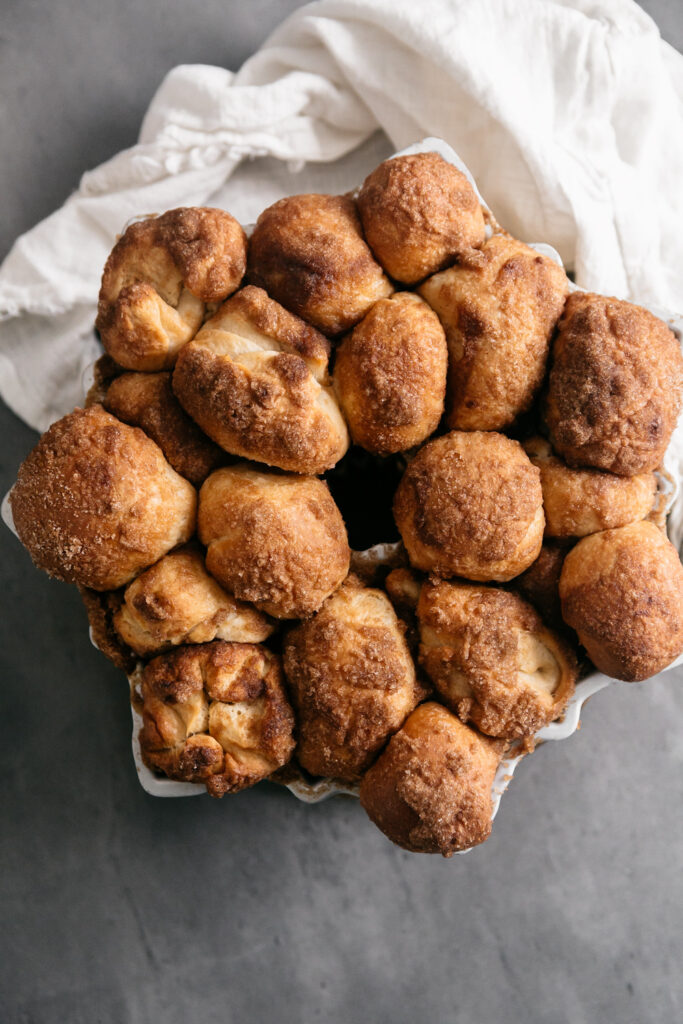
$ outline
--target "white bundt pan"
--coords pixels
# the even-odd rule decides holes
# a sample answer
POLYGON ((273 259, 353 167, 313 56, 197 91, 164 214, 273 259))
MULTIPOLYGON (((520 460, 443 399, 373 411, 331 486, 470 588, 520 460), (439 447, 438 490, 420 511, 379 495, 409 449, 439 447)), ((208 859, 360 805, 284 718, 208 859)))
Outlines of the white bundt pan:
MULTIPOLYGON (((663 465, 664 473, 658 475, 659 489, 667 510, 667 534, 679 552, 683 554, 683 416, 668 446, 663 465)), ((577 684, 575 692, 562 718, 538 732, 535 739, 539 742, 562 740, 573 734, 578 729, 583 705, 592 696, 617 681, 594 671, 577 684)), ((198 784, 178 782, 154 774, 143 762, 138 738, 142 723, 140 715, 132 707, 133 727, 132 749, 136 768, 141 785, 148 794, 158 797, 186 797, 204 794, 205 788, 198 784)), ((358 796, 357 788, 329 779, 321 779, 309 784, 303 781, 293 781, 286 786, 300 800, 307 803, 316 803, 335 795, 358 796)), ((399 156, 425 152, 437 152, 446 160, 460 169, 470 180, 483 206, 488 209, 469 170, 453 149, 440 139, 428 138, 395 154, 399 156)), ((501 797, 507 788, 515 770, 524 755, 502 759, 493 783, 493 817, 497 812, 501 797)), ((653 307, 649 310, 666 322, 683 346, 683 315, 674 315, 653 307)), ((528 243, 534 248, 562 265, 560 255, 550 246, 543 243, 528 243)), ((2 503, 2 520, 16 535, 7 494, 2 503)), ((395 545, 378 545, 367 553, 370 559, 382 562, 385 551, 395 545)), ((667 667, 672 668, 683 663, 683 655, 667 667)), ((137 681, 135 673, 128 679, 132 689, 137 681)), ((92 380, 84 380, 84 393, 89 390, 92 380)), ((490 225, 487 230, 488 237, 494 232, 490 225)), ((582 290, 571 284, 571 291, 582 290)))

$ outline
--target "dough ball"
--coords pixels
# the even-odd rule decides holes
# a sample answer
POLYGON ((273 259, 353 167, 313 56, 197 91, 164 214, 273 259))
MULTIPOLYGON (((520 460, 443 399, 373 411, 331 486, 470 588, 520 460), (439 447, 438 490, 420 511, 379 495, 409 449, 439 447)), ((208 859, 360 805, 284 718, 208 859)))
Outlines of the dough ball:
POLYGON ((436 153, 422 153, 385 160, 365 179, 358 196, 358 208, 366 238, 376 258, 392 278, 407 284, 414 284, 485 243, 485 226, 483 213, 475 191, 463 173, 436 153))
POLYGON ((267 777, 289 760, 294 748, 294 716, 285 694, 281 667, 277 656, 259 645, 215 642, 191 647, 182 647, 152 659, 143 671, 137 699, 143 720, 140 738, 142 757, 148 767, 178 781, 203 783, 211 796, 218 797, 244 789, 267 777))
POLYGON ((271 297, 328 335, 335 335, 355 325, 378 299, 389 296, 393 289, 365 242, 354 201, 346 196, 304 194, 281 199, 265 210, 259 217, 249 244, 249 281, 267 290, 271 297))
POLYGON ((435 431, 443 413, 448 355, 444 332, 437 317, 422 300, 412 293, 402 292, 377 302, 342 343, 337 351, 334 374, 335 387, 354 442, 369 451, 384 455, 406 450, 421 443, 435 431))
POLYGON ((646 310, 631 303, 593 294, 574 293, 568 299, 554 344, 545 415, 553 448, 573 467, 588 466, 625 476, 633 476, 655 470, 660 464, 679 415, 683 393, 683 357, 676 337, 663 322, 646 310))
POLYGON ((283 652, 284 666, 297 716, 299 738, 296 755, 303 768, 314 775, 354 781, 367 769, 392 733, 398 729, 423 695, 416 681, 414 666, 400 625, 389 600, 380 590, 363 587, 353 576, 323 604, 319 612, 290 631, 285 638, 283 652))
POLYGON ((429 702, 416 708, 376 762, 364 776, 360 790, 361 803, 371 819, 392 842, 412 852, 439 853, 446 857, 482 843, 490 836, 493 810, 492 785, 504 747, 503 743, 483 736, 462 723, 443 706, 429 702))
POLYGON ((251 465, 241 464, 218 470, 207 479, 200 492, 198 526, 200 540, 207 548, 206 567, 219 583, 239 600, 250 602, 275 618, 300 618, 317 610, 328 596, 344 581, 349 569, 350 555, 344 523, 326 485, 316 478, 263 472, 251 465))
POLYGON ((114 378, 108 387, 103 402, 105 408, 123 422, 139 427, 160 447, 171 466, 181 475, 197 486, 225 460, 224 452, 209 439, 183 410, 172 390, 170 372, 154 373, 125 373, 114 378))
POLYGON ((85 410, 77 409, 50 426, 21 467, 10 498, 17 533, 37 566, 56 578, 97 590, 112 590, 122 586, 177 545, 186 542, 194 533, 197 494, 191 484, 172 469, 157 445, 140 430, 120 422, 97 404, 85 410))
POLYGON ((323 335, 268 297, 264 290, 249 285, 228 300, 179 354, 173 378, 173 387, 183 407, 211 438, 228 452, 294 472, 319 474, 334 466, 349 446, 348 431, 326 374, 330 345, 323 335))
POLYGON ((508 235, 500 234, 494 236, 459 264, 432 277, 418 291, 437 313, 444 327, 448 343, 449 363, 446 421, 449 427, 467 430, 498 430, 509 426, 522 413, 529 409, 542 385, 553 331, 562 311, 568 289, 568 280, 561 266, 508 235))
POLYGON ((225 211, 211 208, 185 207, 169 211, 158 217, 138 221, 129 226, 117 242, 104 268, 99 299, 96 326, 106 351, 123 367, 131 370, 154 371, 172 367, 179 349, 195 335, 204 317, 206 305, 221 302, 239 287, 246 268, 246 235, 237 221, 225 211))
POLYGON ((273 627, 262 613, 226 593, 206 571, 200 550, 190 547, 170 553, 140 575, 126 588, 122 604, 112 620, 120 638, 140 656, 148 656, 181 644, 199 644, 217 639, 234 642, 251 643, 263 641, 272 633, 273 627))
POLYGON ((573 543, 571 540, 553 540, 545 540, 538 556, 528 569, 514 580, 514 588, 540 612, 545 622, 553 628, 565 632, 566 626, 562 618, 559 594, 559 580, 564 560, 573 543))
POLYGON ((431 582, 423 585, 417 610, 420 633, 420 661, 445 703, 464 722, 472 721, 482 732, 495 737, 510 739, 531 736, 560 716, 573 692, 577 673, 576 659, 566 643, 546 627, 536 611, 516 594, 499 589, 456 582, 431 582))
POLYGON ((532 465, 519 443, 497 433, 454 431, 426 444, 409 464, 395 495, 394 515, 411 563, 415 567, 442 577, 459 576, 478 581, 507 581, 524 571, 538 555, 542 544, 544 521, 539 470, 532 465))
POLYGON ((550 444, 539 436, 524 443, 524 447, 532 463, 540 469, 546 525, 545 537, 582 537, 599 531, 623 526, 646 518, 653 507, 656 490, 655 474, 645 473, 630 477, 620 477, 615 474, 593 469, 572 469, 553 453, 550 444))
POLYGON ((683 569, 677 551, 662 532, 650 522, 645 521, 585 537, 571 550, 565 559, 560 579, 560 595, 564 619, 577 633, 591 660, 598 669, 609 676, 629 681, 643 680, 661 671, 683 652, 683 569))

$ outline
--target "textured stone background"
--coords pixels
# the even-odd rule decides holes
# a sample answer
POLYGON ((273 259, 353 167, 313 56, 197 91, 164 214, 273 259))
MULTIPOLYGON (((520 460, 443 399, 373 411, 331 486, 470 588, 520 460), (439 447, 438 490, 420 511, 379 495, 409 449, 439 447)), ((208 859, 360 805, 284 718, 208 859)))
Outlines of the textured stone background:
MULTIPOLYGON (((560 1024, 667 1024, 681 1019, 683 994, 680 967, 683 831, 683 671, 599 695, 585 711, 582 731, 568 742, 544 748, 522 766, 503 802, 491 839, 476 852, 450 861, 407 854, 390 846, 350 799, 308 808, 270 784, 225 800, 152 800, 139 787, 130 755, 130 724, 125 681, 89 644, 78 593, 35 572, 16 540, 0 529, 2 575, 0 755, 4 810, 1 837, 0 1019, 8 1024, 158 1023, 367 1021, 560 1024)), ((0 253, 5 254, 14 237, 62 202, 83 172, 135 140, 142 113, 164 73, 178 62, 207 62, 237 68, 296 3, 289 0, 186 3, 174 0, 102 4, 99 0, 5 3, 0 44, 0 136, 3 141, 0 253)), ((36 436, 5 409, 0 410, 0 489, 4 494, 36 436)), ((672 44, 683 47, 681 0, 648 0, 644 3, 672 44)))

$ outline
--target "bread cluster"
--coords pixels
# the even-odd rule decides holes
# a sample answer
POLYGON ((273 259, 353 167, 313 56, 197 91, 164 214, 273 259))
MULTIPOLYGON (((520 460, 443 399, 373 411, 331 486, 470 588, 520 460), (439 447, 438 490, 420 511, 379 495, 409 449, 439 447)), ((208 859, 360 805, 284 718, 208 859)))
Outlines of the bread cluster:
POLYGON ((601 671, 626 680, 645 679, 683 651, 683 568, 663 529, 656 475, 682 405, 683 357, 668 326, 633 303, 573 291, 561 265, 498 228, 464 174, 433 152, 389 159, 372 172, 355 195, 298 195, 279 200, 260 215, 250 239, 230 213, 189 207, 134 222, 118 239, 104 269, 96 324, 105 352, 87 403, 50 427, 21 467, 10 501, 17 532, 39 568, 80 587, 98 646, 131 674, 144 763, 156 774, 205 786, 213 797, 235 792, 266 778, 331 778, 359 788, 362 806, 383 832, 404 849, 450 855, 486 840, 491 830, 493 780, 505 754, 533 751, 535 734, 563 715, 587 658, 601 671), (358 558, 355 548, 397 541, 392 557, 358 558))

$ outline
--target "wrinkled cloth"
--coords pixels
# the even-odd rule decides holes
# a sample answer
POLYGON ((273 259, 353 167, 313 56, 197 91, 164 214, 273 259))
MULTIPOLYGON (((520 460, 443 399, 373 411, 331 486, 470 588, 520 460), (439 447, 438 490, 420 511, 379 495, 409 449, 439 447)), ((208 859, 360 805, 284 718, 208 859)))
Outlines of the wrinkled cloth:
POLYGON ((19 416, 40 430, 82 400, 81 374, 100 352, 92 327, 102 267, 117 235, 131 218, 181 205, 222 205, 246 224, 280 195, 308 191, 338 192, 355 186, 383 157, 428 135, 445 138, 470 168, 497 219, 518 237, 553 244, 581 286, 675 311, 683 310, 683 57, 662 41, 654 22, 631 0, 430 0, 322 0, 295 11, 237 73, 210 66, 179 66, 167 74, 142 123, 139 143, 86 174, 64 206, 16 241, 0 272, 0 394, 19 416))

